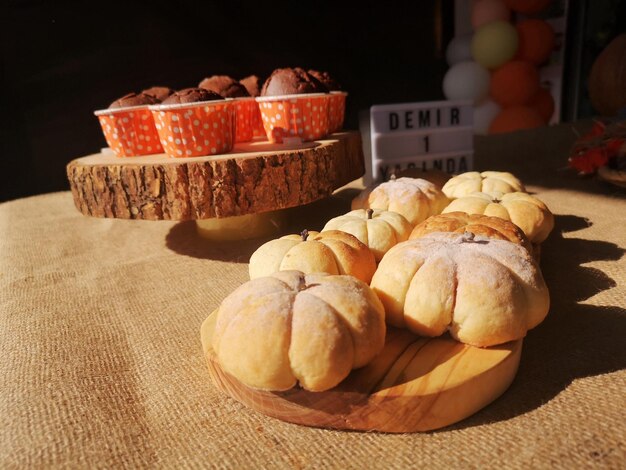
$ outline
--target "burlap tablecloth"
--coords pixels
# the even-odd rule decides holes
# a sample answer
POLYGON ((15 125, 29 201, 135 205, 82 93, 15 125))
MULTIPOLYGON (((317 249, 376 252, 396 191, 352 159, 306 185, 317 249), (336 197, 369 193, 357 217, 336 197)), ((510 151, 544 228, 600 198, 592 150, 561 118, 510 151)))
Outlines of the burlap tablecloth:
MULTIPOLYGON (((551 315, 526 338, 519 372, 510 389, 493 404, 459 424, 433 433, 393 435, 313 429, 281 422, 252 411, 214 389, 209 379, 199 341, 199 324, 229 292, 247 279, 247 260, 260 241, 216 244, 196 238, 193 223, 154 222, 92 219, 79 215, 68 192, 44 195, 0 204, 0 468, 77 467, 381 468, 538 468, 625 467, 626 415, 626 269, 623 256, 626 245, 626 201, 623 190, 562 171, 574 135, 568 125, 477 140, 476 166, 480 169, 508 169, 517 172, 557 215, 555 230, 543 247, 542 267, 552 295, 551 315)), ((291 213, 293 226, 320 227, 323 220, 346 209, 350 190, 333 199, 291 213)))

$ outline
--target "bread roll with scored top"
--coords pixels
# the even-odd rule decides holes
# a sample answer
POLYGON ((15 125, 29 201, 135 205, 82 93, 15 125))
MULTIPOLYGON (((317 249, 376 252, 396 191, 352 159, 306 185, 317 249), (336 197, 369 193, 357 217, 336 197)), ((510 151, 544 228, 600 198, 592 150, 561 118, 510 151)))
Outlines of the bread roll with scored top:
POLYGON ((375 257, 368 247, 351 234, 336 230, 331 230, 321 233, 313 231, 304 230, 300 235, 288 235, 265 243, 254 252, 250 258, 249 273, 251 279, 267 276, 277 271, 298 270, 307 273, 325 272, 331 274, 349 274, 369 284, 376 267, 375 257))
POLYGON ((258 389, 276 391, 290 389, 298 383, 309 391, 325 391, 340 383, 353 369, 365 366, 383 349, 386 331, 383 305, 368 285, 349 275, 305 274, 298 271, 280 271, 268 277, 258 278, 245 283, 225 298, 218 310, 212 345, 222 368, 247 386, 258 389))
POLYGON ((378 295, 385 307, 387 322, 394 326, 406 328, 422 336, 438 336, 448 331, 458 341, 480 347, 492 346, 521 338, 544 319, 549 310, 549 294, 541 273, 528 251, 521 246, 507 241, 491 239, 469 233, 463 234, 437 232, 398 244, 383 257, 370 285, 378 295))
POLYGON ((442 189, 448 198, 453 199, 463 197, 475 192, 494 193, 524 192, 525 188, 521 181, 511 173, 494 171, 485 171, 483 172, 466 172, 452 178, 446 182, 442 189))
POLYGON ((440 213, 447 205, 449 201, 445 195, 437 186, 430 182, 419 178, 408 178, 404 177, 398 178, 392 177, 392 179, 376 186, 364 189, 352 202, 352 210, 371 208, 396 212, 404 216, 413 226, 429 217, 440 213))
POLYGON ((447 213, 460 211, 470 214, 479 214, 496 217, 512 222, 519 227, 533 244, 539 244, 547 238, 554 226, 554 216, 543 202, 537 198, 522 192, 503 193, 473 193, 453 201, 442 212, 447 213))
POLYGON ((328 221, 322 231, 339 230, 353 235, 370 248, 377 263, 390 248, 398 243, 406 240, 411 232, 412 226, 404 216, 395 212, 370 209, 357 209, 328 221))
POLYGON ((450 212, 428 218, 423 222, 414 228, 409 237, 409 239, 419 238, 434 232, 450 232, 462 234, 467 232, 494 239, 505 240, 518 244, 526 248, 532 254, 534 249, 522 230, 513 223, 497 217, 491 217, 478 214, 469 214, 462 212, 450 212))

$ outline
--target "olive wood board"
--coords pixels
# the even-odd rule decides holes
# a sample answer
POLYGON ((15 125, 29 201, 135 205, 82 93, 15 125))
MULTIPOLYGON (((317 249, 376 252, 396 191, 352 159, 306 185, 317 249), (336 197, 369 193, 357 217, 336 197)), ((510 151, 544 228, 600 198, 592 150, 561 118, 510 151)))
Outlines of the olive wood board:
POLYGON ((460 343, 450 338, 422 338, 402 329, 388 327, 385 346, 382 351, 369 365, 351 372, 349 376, 333 389, 322 392, 309 392, 297 386, 287 391, 271 392, 249 388, 221 369, 211 343, 217 315, 216 310, 202 323, 201 340, 211 379, 218 389, 243 404, 261 413, 284 421, 308 426, 346 430, 378 431, 394 433, 428 431, 451 425, 473 414, 495 400, 509 387, 517 372, 522 348, 522 339, 491 348, 478 348, 460 343))
POLYGON ((75 205, 85 216, 153 220, 189 220, 219 218, 254 214, 299 206, 330 196, 333 191, 362 176, 365 170, 360 134, 354 130, 333 134, 322 140, 293 145, 275 144, 262 140, 236 145, 233 151, 222 155, 182 158, 171 158, 164 154, 119 158, 112 154, 99 153, 76 159, 68 164, 66 170, 75 205))

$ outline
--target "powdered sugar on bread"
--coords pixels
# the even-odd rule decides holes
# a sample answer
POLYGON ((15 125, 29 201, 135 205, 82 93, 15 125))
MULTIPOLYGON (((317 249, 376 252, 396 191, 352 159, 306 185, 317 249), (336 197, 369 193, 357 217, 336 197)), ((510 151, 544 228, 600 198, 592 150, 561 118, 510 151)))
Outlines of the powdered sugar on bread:
POLYGON ((386 309, 387 318, 402 322, 414 332, 427 336, 436 336, 443 333, 441 317, 445 318, 452 336, 463 342, 478 346, 491 346, 523 337, 528 329, 540 323, 548 312, 549 304, 549 295, 541 274, 527 250, 519 245, 506 241, 468 234, 461 234, 436 232, 397 245, 385 255, 372 281, 372 288, 381 298, 386 309), (439 270, 434 270, 427 276, 419 271, 429 269, 438 259, 441 265, 439 270), (452 317, 448 319, 446 299, 451 299, 453 306, 452 317))
POLYGON ((431 215, 439 214, 449 202, 448 198, 432 183, 423 179, 402 177, 385 182, 375 187, 366 189, 352 201, 352 209, 369 208, 394 211, 401 214, 413 225, 421 222, 431 215))
POLYGON ((335 276, 319 273, 307 275, 297 271, 281 271, 271 276, 255 279, 240 287, 224 300, 219 310, 212 344, 222 368, 250 387, 267 390, 284 390, 292 387, 298 380, 304 388, 313 391, 326 390, 335 386, 348 375, 351 369, 366 365, 382 350, 386 331, 383 306, 368 285, 351 276, 335 276))

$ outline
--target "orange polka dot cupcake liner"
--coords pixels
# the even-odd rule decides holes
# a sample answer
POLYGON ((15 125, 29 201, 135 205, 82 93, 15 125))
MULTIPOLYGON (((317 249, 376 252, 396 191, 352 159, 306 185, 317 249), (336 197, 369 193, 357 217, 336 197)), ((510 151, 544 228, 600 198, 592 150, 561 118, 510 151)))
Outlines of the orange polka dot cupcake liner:
POLYGON ((281 143, 288 139, 298 139, 302 141, 310 141, 322 138, 329 134, 329 94, 303 94, 301 95, 288 95, 272 97, 262 97, 256 98, 260 108, 264 128, 268 139, 272 142, 281 143))
POLYGON ((343 127, 345 115, 345 111, 347 92, 330 92, 329 99, 329 132, 332 133, 340 131, 343 127))
POLYGON ((118 157, 129 157, 160 153, 164 152, 159 137, 151 111, 147 107, 134 107, 99 110, 94 113, 98 118, 108 145, 118 157))
POLYGON ((265 139, 267 138, 263 124, 263 122, 259 106, 259 103, 255 102, 256 106, 256 110, 254 115, 253 124, 253 138, 261 138, 265 139))
POLYGON ((166 154, 171 157, 191 157, 213 155, 226 153, 232 150, 235 140, 236 113, 234 101, 230 100, 218 100, 186 104, 156 105, 150 107, 160 139, 161 144, 166 154))
POLYGON ((235 98, 236 120, 235 143, 252 141, 254 134, 254 127, 257 119, 256 115, 258 112, 258 106, 254 98, 235 98))

